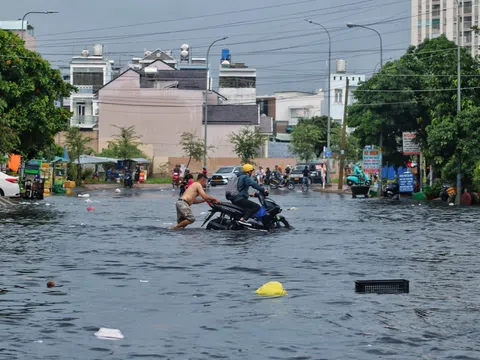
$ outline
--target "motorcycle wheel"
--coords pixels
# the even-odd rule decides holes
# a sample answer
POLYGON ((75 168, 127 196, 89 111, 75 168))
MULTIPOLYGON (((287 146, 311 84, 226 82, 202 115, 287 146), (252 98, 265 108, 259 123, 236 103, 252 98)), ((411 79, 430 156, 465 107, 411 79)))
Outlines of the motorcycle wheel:
POLYGON ((206 229, 209 230, 229 230, 232 228, 231 223, 229 220, 223 220, 223 224, 221 223, 221 219, 219 218, 217 218, 212 220, 207 224, 206 229))
POLYGON ((294 190, 295 186, 293 183, 289 183, 287 187, 289 190, 294 190))
POLYGON ((442 201, 446 202, 447 201, 449 196, 447 195, 449 194, 443 193, 442 193, 440 197, 442 201))
POLYGON ((354 184, 355 183, 351 180, 347 180, 347 185, 349 186, 353 186, 354 184))
POLYGON ((278 220, 275 223, 275 228, 281 228, 283 227, 287 229, 290 229, 290 225, 288 221, 282 216, 280 216, 278 220))
POLYGON ((274 183, 276 182, 272 182, 268 185, 273 189, 277 189, 278 188, 278 184, 274 183))
POLYGON ((371 181, 367 181, 366 180, 365 185, 370 186, 371 185, 371 181))

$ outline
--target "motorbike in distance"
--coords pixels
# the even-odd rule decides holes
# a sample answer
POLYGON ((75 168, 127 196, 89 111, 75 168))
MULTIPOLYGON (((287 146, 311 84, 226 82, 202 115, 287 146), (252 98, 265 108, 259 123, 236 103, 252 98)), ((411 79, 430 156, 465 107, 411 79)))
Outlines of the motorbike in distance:
POLYGON ((124 187, 127 188, 132 188, 133 186, 133 175, 131 170, 129 169, 125 169, 124 176, 124 187))
POLYGON ((245 210, 240 207, 230 203, 222 203, 218 204, 208 203, 211 208, 208 215, 202 225, 202 227, 206 224, 206 230, 257 230, 270 231, 277 228, 283 228, 290 229, 290 225, 283 215, 279 215, 282 211, 281 207, 266 195, 258 191, 255 195, 261 205, 260 210, 247 221, 251 226, 244 225, 238 222, 243 217, 245 210), (212 220, 213 216, 218 213, 220 215, 212 220))

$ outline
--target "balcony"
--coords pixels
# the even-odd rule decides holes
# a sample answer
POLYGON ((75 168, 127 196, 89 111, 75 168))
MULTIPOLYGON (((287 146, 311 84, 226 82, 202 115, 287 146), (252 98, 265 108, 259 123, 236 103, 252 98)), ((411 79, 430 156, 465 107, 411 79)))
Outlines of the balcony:
POLYGON ((94 93, 94 91, 93 86, 89 85, 74 85, 76 86, 78 90, 77 93, 73 93, 76 94, 84 94, 93 95, 94 93))
POLYGON ((98 121, 98 116, 87 115, 85 116, 72 116, 71 120, 70 121, 70 125, 82 128, 91 128, 95 127, 98 121))

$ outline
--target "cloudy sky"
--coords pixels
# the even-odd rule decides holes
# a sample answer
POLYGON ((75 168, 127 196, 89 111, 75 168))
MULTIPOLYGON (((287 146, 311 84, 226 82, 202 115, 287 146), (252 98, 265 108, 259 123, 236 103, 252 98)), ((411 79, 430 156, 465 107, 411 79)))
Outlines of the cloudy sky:
POLYGON ((257 67, 257 86, 259 95, 285 90, 299 90, 310 91, 325 87, 327 70, 328 38, 323 29, 304 22, 306 18, 321 23, 329 30, 332 38, 332 70, 336 59, 347 59, 347 70, 370 76, 380 59, 378 36, 374 32, 360 28, 348 29, 345 25, 349 22, 372 26, 383 35, 384 61, 401 56, 410 43, 410 0, 245 0, 241 1, 225 0, 183 0, 179 1, 151 0, 134 1, 128 0, 23 0, 8 2, 8 6, 2 8, 1 20, 19 19, 28 11, 57 10, 59 14, 47 15, 30 14, 27 18, 34 27, 37 38, 38 51, 56 66, 67 66, 73 54, 77 55, 86 47, 92 50, 94 43, 103 43, 109 58, 124 64, 133 57, 141 56, 146 49, 174 50, 177 54, 181 45, 186 42, 192 49, 193 56, 205 56, 208 45, 214 40, 226 36, 230 37, 210 52, 210 64, 219 62, 222 47, 229 48, 234 62, 244 62, 250 67, 257 67))

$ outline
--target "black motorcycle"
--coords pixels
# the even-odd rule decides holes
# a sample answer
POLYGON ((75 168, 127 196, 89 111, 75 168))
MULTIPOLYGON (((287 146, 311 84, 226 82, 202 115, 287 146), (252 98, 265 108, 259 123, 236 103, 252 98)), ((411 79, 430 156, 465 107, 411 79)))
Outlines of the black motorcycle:
POLYGON ((206 229, 209 230, 245 230, 244 229, 269 231, 276 228, 283 228, 290 229, 290 223, 281 215, 279 215, 282 211, 281 207, 276 203, 261 192, 255 194, 261 205, 261 209, 247 221, 252 226, 246 226, 237 222, 243 217, 245 210, 235 205, 229 203, 213 204, 209 204, 211 207, 210 213, 207 217, 202 225, 202 227, 207 224, 206 229), (210 221, 211 218, 219 212, 219 216, 210 221))
POLYGON ((126 170, 124 176, 124 187, 127 188, 132 188, 133 184, 133 175, 131 170, 126 170))
POLYGON ((395 195, 399 194, 399 188, 397 183, 388 183, 385 190, 385 196, 389 198, 393 198, 395 195))

